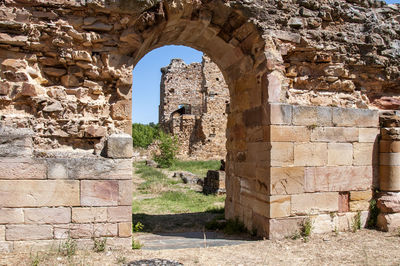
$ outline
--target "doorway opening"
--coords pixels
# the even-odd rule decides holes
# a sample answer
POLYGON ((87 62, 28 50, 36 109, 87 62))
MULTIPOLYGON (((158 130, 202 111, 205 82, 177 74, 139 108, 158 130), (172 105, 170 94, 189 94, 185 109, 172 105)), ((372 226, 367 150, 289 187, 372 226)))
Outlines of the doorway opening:
POLYGON ((133 123, 132 130, 134 146, 134 172, 133 217, 133 230, 157 233, 174 233, 188 231, 201 231, 208 227, 212 227, 213 222, 224 219, 225 191, 225 174, 224 169, 226 153, 226 127, 229 108, 229 91, 222 74, 217 65, 206 55, 194 49, 182 46, 165 46, 149 52, 136 66, 133 72, 132 102, 133 106, 132 119, 133 123), (163 151, 163 146, 176 145, 175 158, 169 165, 157 160, 157 156, 163 151))

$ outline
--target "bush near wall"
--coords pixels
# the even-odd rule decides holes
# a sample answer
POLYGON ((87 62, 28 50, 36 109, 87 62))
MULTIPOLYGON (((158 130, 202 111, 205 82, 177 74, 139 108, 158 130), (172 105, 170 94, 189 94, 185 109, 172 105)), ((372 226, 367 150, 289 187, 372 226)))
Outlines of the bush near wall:
POLYGON ((133 146, 136 147, 147 148, 154 140, 158 138, 160 134, 160 130, 158 124, 151 123, 147 125, 143 124, 136 123, 132 124, 132 130, 133 146))

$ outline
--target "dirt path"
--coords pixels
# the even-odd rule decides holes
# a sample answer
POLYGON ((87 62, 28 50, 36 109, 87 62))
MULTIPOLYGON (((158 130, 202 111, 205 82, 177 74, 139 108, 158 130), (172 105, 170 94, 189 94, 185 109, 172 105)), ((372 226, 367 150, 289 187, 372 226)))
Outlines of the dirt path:
MULTIPOLYGON (((400 237, 391 234, 368 230, 362 230, 355 233, 342 233, 338 235, 330 234, 314 236, 306 244, 303 240, 257 241, 240 245, 220 247, 167 250, 129 250, 109 251, 98 253, 81 251, 70 259, 53 254, 39 254, 39 258, 43 259, 39 265, 115 265, 145 259, 153 259, 157 258, 177 261, 186 265, 308 265, 400 265, 400 237)), ((8 254, 0 255, 0 265, 31 265, 30 253, 24 254, 8 254)))

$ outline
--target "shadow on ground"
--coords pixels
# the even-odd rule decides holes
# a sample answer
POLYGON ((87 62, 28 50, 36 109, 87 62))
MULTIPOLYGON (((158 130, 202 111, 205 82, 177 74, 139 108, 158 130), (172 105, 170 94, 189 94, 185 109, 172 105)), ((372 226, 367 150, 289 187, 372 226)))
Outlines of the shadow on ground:
POLYGON ((206 224, 214 219, 223 219, 223 213, 203 212, 199 212, 197 213, 168 214, 160 215, 154 215, 141 213, 139 214, 132 214, 132 220, 135 225, 138 221, 144 225, 142 232, 157 233, 183 232, 188 231, 204 231, 206 224))

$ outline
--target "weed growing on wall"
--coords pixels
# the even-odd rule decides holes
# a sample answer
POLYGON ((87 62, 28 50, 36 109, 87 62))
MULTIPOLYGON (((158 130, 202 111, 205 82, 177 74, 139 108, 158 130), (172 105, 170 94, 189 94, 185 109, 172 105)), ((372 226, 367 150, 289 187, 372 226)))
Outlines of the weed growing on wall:
POLYGON ((69 237, 68 239, 61 243, 60 244, 59 249, 59 253, 65 256, 70 257, 74 255, 75 255, 76 251, 77 245, 75 240, 69 237))
POLYGON ((352 228, 352 232, 355 233, 356 231, 361 229, 361 213, 360 211, 358 212, 357 213, 353 219, 351 227, 352 228))
POLYGON ((106 247, 107 238, 106 240, 106 238, 100 239, 102 238, 93 238, 93 242, 94 246, 93 245, 93 250, 98 253, 101 252, 105 251, 106 247))

